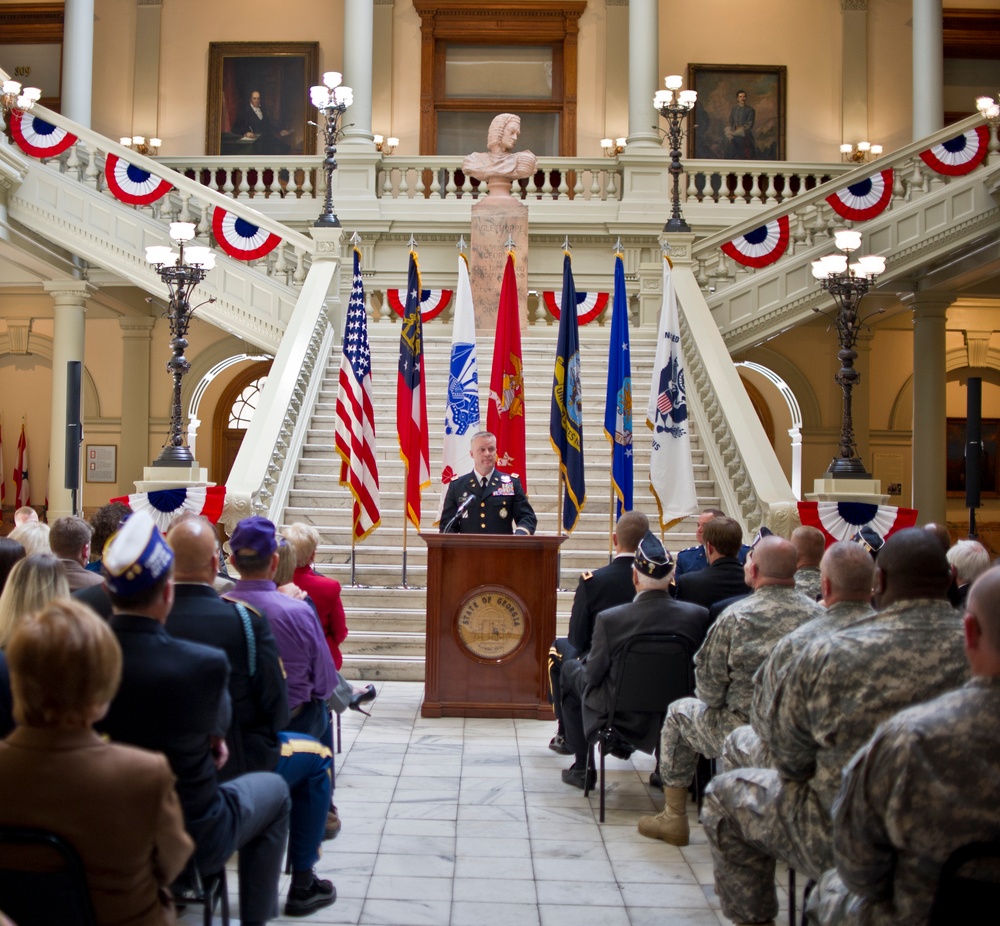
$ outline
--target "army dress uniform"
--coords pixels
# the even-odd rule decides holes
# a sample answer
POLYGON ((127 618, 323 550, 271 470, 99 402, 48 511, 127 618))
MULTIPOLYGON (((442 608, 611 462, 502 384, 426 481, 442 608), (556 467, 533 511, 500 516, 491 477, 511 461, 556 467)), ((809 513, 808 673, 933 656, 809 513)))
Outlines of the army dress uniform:
POLYGON ((830 809, 840 784, 841 772, 879 724, 901 710, 962 685, 968 677, 961 620, 945 599, 903 600, 843 630, 812 641, 795 660, 776 689, 767 715, 768 741, 776 770, 755 768, 730 771, 716 777, 708 787, 701 817, 712 851, 716 886, 724 915, 737 922, 765 922, 776 917, 775 862, 779 858, 810 878, 818 878, 833 862, 830 809))
POLYGON ((449 483, 440 521, 442 532, 470 534, 492 534, 535 533, 536 517, 518 477, 494 469, 485 487, 481 484, 479 475, 474 471, 449 483), (471 495, 474 499, 458 514, 459 508, 471 495))

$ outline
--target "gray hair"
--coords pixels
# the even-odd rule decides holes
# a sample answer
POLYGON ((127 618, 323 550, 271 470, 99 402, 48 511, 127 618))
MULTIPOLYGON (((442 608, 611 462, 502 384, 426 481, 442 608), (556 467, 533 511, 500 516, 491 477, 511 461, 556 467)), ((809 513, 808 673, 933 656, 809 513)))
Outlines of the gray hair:
POLYGON ((957 584, 961 586, 971 583, 990 567, 990 555, 984 546, 976 540, 959 540, 948 550, 947 557, 949 564, 955 567, 957 574, 957 584))

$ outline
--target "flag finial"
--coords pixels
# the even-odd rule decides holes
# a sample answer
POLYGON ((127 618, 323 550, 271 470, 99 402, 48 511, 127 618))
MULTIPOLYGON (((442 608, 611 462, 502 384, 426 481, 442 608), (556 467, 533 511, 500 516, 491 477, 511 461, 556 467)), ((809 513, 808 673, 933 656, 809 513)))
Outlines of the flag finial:
POLYGON ((505 247, 508 251, 512 251, 516 249, 516 247, 512 235, 509 234, 506 242, 505 243, 505 247))
POLYGON ((666 256, 672 253, 673 249, 672 244, 666 240, 661 243, 661 247, 663 255, 666 256))
POLYGON ((352 235, 350 239, 350 243, 355 246, 358 246, 362 240, 360 235, 356 230, 352 235))
POLYGON ((464 236, 460 236, 458 243, 457 242, 456 247, 462 254, 466 249, 467 245, 464 236))
POLYGON ((614 244, 613 250, 616 254, 622 251, 622 244, 620 236, 616 240, 615 246, 614 244))
POLYGON ((572 247, 569 242, 568 235, 566 235, 563 243, 562 247, 565 252, 568 252, 572 250, 572 247))
POLYGON ((414 252, 417 248, 417 243, 412 233, 408 242, 408 249, 414 252))

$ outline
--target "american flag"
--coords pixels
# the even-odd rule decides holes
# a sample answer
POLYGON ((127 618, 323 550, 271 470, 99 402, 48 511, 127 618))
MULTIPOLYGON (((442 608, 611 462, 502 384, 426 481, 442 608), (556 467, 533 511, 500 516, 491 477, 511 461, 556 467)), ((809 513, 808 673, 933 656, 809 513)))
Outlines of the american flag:
POLYGON ((365 298, 360 266, 360 252, 355 247, 353 262, 353 282, 345 326, 336 411, 337 417, 335 447, 342 460, 339 484, 348 486, 353 496, 353 529, 356 540, 363 540, 380 525, 378 472, 375 457, 375 434, 371 378, 371 361, 367 329, 365 298))

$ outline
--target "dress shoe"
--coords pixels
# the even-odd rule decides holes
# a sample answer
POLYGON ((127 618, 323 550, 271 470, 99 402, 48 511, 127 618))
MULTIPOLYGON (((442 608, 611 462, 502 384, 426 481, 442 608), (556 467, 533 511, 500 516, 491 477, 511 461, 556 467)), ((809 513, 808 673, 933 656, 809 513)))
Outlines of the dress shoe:
POLYGON ((334 839, 338 834, 342 826, 336 807, 332 806, 327 816, 324 834, 324 841, 334 839))
POLYGON ((564 769, 561 774, 563 782, 580 789, 593 788, 596 783, 596 770, 591 769, 588 778, 585 778, 586 770, 582 767, 578 768, 575 763, 568 769, 564 769))
POLYGON ((368 712, 364 711, 360 705, 367 702, 372 701, 376 698, 377 693, 374 684, 368 684, 365 688, 353 694, 349 702, 348 707, 352 710, 357 711, 369 716, 368 712))
POLYGON ((650 774, 649 781, 650 786, 655 788, 662 789, 663 785, 662 778, 658 769, 654 769, 650 774))
POLYGON ((561 755, 573 755, 572 750, 570 750, 566 743, 565 738, 562 734, 558 733, 550 740, 548 747, 549 749, 561 755))
POLYGON ((289 891, 284 910, 285 916, 306 916, 318 909, 331 905, 336 901, 337 894, 336 889, 331 881, 318 878, 313 871, 311 883, 303 887, 292 886, 289 891))

